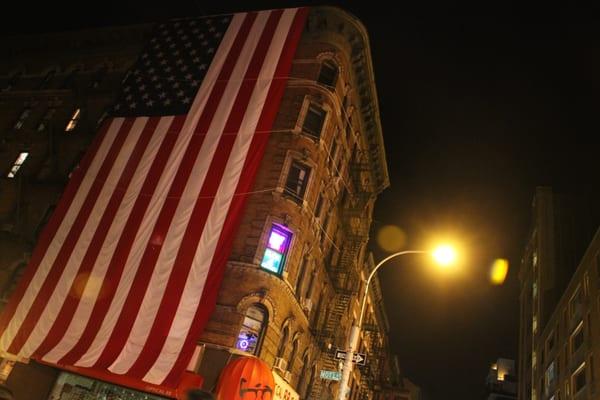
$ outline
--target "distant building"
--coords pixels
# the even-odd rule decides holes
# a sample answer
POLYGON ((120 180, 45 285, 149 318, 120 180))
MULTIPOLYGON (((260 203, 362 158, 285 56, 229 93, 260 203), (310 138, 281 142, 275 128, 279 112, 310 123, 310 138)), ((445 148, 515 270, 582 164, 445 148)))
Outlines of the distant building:
POLYGON ((517 399, 517 386, 515 364, 514 360, 499 358, 495 363, 491 365, 486 381, 486 400, 512 400, 517 399))
POLYGON ((600 268, 597 206, 586 197, 555 193, 549 188, 537 188, 533 204, 533 221, 528 243, 521 262, 520 277, 521 290, 520 299, 519 378, 519 400, 594 399, 600 395, 593 378, 600 373, 593 361, 594 356, 599 357, 600 347, 594 343, 600 343, 600 268))

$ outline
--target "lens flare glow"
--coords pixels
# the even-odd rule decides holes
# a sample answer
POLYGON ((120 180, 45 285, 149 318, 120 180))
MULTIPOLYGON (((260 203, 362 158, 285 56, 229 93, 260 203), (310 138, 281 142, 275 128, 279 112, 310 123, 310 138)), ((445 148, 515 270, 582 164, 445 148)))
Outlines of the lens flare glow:
POLYGON ((456 260, 456 252, 453 247, 447 245, 443 245, 436 248, 432 253, 434 258, 438 264, 445 267, 453 264, 456 260))
POLYGON ((490 282, 495 285, 499 285, 503 284, 506 278, 508 272, 509 266, 508 260, 504 259, 496 259, 492 264, 489 275, 490 282))

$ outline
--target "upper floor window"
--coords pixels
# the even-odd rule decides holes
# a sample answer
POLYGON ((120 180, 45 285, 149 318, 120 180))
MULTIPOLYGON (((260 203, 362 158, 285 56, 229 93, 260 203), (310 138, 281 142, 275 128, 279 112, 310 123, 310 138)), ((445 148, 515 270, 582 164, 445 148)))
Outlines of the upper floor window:
POLYGON ((29 154, 28 152, 21 152, 17 158, 14 162, 8 174, 7 175, 8 178, 13 178, 15 177, 17 173, 23 165, 29 154))
POLYGON ((335 87, 339 73, 339 69, 336 63, 331 60, 325 60, 321 65, 321 67, 317 81, 322 84, 332 88, 335 87))
POLYGON ((23 109, 13 127, 16 130, 20 130, 23 126, 30 115, 31 113, 31 108, 28 107, 23 109))
POLYGON ((260 351, 260 347, 268 321, 268 315, 266 310, 261 304, 255 304, 248 308, 244 317, 237 339, 236 348, 251 354, 257 355, 260 351))
POLYGON ((311 169, 306 165, 295 160, 293 160, 290 166, 284 188, 284 193, 290 196, 296 203, 301 203, 305 194, 311 169))
POLYGON ((106 75, 108 68, 104 65, 98 69, 94 75, 94 76, 90 84, 91 88, 95 89, 99 88, 106 75))
POLYGON ((585 363, 583 363, 572 376, 572 381, 573 393, 574 395, 584 388, 586 384, 585 363))
POLYGON ((2 89, 2 91, 9 91, 13 89, 18 82, 22 75, 22 71, 20 71, 11 75, 11 76, 6 84, 2 89))
POLYGON ((38 90, 44 89, 48 88, 50 84, 56 73, 56 70, 49 70, 44 76, 40 82, 38 86, 38 90))
POLYGON ((290 245, 292 237, 292 233, 288 230, 277 224, 273 224, 270 229, 264 254, 260 265, 262 268, 274 273, 281 274, 283 270, 290 245))
POLYGON ((39 132, 43 131, 48 128, 52 119, 56 112, 56 108, 55 107, 51 107, 46 110, 39 123, 37 127, 37 131, 39 132))
POLYGON ((305 117, 302 129, 305 134, 316 139, 320 138, 321 133, 324 125, 325 119, 327 113, 323 108, 316 104, 310 103, 305 117))
POLYGON ((67 89, 73 86, 77 77, 80 72, 80 68, 73 68, 67 75, 63 81, 61 85, 61 89, 67 89))
POLYGON ((573 334, 571 336, 571 353, 575 353, 582 345, 584 341, 583 323, 580 323, 573 334))
POLYGON ((80 118, 81 112, 80 108, 77 108, 73 113, 70 119, 65 128, 65 132, 69 132, 74 130, 76 127, 78 123, 80 118))

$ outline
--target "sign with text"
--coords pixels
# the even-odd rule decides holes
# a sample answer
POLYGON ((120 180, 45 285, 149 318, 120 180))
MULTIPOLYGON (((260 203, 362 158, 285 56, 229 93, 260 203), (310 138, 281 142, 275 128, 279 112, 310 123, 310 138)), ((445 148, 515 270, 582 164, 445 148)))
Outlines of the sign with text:
POLYGON ((335 371, 321 370, 320 375, 321 379, 328 380, 340 381, 342 376, 341 372, 339 371, 335 371))
MULTIPOLYGON (((366 359, 367 357, 365 353, 354 353, 353 356, 353 363, 355 363, 359 365, 366 365, 366 359)), ((346 358, 347 352, 342 350, 337 349, 335 355, 335 359, 345 360, 346 358)))
POLYGON ((283 378, 279 376, 277 372, 272 371, 275 383, 275 387, 273 400, 300 400, 299 394, 294 390, 292 386, 287 383, 283 378))

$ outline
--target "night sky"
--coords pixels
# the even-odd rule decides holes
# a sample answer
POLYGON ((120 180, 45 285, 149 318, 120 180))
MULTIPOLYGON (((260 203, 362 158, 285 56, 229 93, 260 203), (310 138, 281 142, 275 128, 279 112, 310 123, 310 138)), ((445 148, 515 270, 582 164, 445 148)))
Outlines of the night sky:
MULTIPOLYGON (((433 236, 440 235, 458 239, 465 251, 462 273, 452 276, 432 275, 420 257, 408 257, 389 264, 381 273, 391 328, 391 341, 406 376, 422 387, 429 400, 455 399, 474 400, 482 398, 488 366, 498 357, 516 358, 518 345, 518 264, 529 227, 531 201, 535 186, 579 187, 595 185, 598 168, 598 88, 600 81, 599 22, 595 10, 561 8, 556 10, 516 7, 505 4, 483 8, 425 5, 399 6, 393 9, 370 1, 335 2, 360 18, 369 30, 391 183, 377 202, 373 235, 384 225, 394 224, 407 234, 406 248, 421 248, 433 236), (487 271, 493 258, 509 258, 511 269, 503 287, 488 284, 487 271)), ((171 1, 149 5, 142 2, 98 2, 72 7, 55 3, 34 6, 23 2, 11 23, 0 28, 5 33, 59 31, 87 27, 157 21, 163 18, 312 4, 317 2, 246 1, 241 2, 171 1)), ((385 255, 373 245, 377 260, 385 255)))

